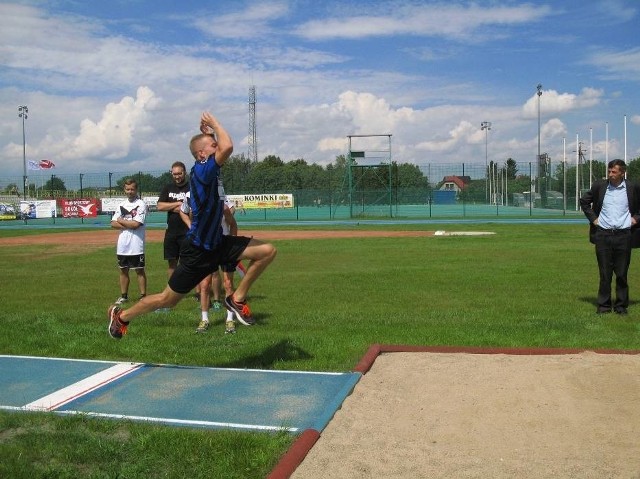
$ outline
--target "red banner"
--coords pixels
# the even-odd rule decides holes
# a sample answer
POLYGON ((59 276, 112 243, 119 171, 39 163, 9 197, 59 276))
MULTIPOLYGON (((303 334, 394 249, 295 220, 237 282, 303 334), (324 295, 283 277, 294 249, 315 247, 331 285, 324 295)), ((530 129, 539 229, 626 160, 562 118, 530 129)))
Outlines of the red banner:
POLYGON ((60 199, 59 202, 63 217, 77 217, 81 218, 88 217, 97 217, 97 206, 100 200, 93 198, 91 199, 60 199))

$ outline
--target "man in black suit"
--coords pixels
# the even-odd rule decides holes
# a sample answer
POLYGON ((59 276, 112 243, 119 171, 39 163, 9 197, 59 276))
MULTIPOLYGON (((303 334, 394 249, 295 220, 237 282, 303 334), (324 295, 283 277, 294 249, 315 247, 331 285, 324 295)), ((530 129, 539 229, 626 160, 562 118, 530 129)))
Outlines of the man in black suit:
POLYGON ((608 179, 594 182, 591 188, 580 199, 581 208, 590 222, 590 242, 594 244, 599 271, 599 287, 597 301, 597 314, 611 313, 612 308, 618 314, 627 314, 629 299, 627 276, 631 257, 631 249, 640 246, 640 185, 625 179, 626 165, 623 160, 616 159, 609 162, 607 172, 608 179), (612 305, 611 285, 614 272, 616 277, 616 299, 612 305))

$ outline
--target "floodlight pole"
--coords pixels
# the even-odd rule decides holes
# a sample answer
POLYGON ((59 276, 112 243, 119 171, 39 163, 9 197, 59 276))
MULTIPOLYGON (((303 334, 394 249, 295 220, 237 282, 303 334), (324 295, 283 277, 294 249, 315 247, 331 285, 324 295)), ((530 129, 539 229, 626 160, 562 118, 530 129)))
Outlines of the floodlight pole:
MULTIPOLYGON (((537 88, 537 95, 538 125, 538 133, 537 152, 538 180, 541 181, 540 176, 540 166, 541 144, 541 117, 540 98, 542 94, 542 84, 538 84, 536 88, 537 88)), ((537 190, 541 191, 541 185, 539 185, 537 190)))
POLYGON ((28 117, 28 108, 26 105, 18 106, 18 116, 22 119, 23 153, 23 198, 26 202, 27 179, 26 156, 26 146, 25 125, 25 121, 28 117))
POLYGON ((489 178, 490 175, 488 167, 488 131, 491 130, 491 122, 483 121, 481 124, 481 131, 485 131, 485 191, 485 200, 488 205, 489 203, 489 192, 488 185, 491 185, 489 178))

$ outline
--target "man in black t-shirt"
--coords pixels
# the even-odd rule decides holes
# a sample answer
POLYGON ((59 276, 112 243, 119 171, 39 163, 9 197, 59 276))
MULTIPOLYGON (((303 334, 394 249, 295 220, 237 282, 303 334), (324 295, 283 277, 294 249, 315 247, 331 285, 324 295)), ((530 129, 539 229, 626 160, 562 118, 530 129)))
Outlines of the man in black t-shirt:
POLYGON ((171 174, 174 181, 163 188, 158 199, 157 207, 159 211, 167 211, 167 228, 165 232, 164 243, 164 259, 168 261, 168 277, 170 277, 175 269, 179 260, 180 254, 180 246, 188 230, 179 213, 183 201, 187 200, 190 187, 189 182, 186 178, 186 167, 184 163, 177 161, 171 165, 171 174))

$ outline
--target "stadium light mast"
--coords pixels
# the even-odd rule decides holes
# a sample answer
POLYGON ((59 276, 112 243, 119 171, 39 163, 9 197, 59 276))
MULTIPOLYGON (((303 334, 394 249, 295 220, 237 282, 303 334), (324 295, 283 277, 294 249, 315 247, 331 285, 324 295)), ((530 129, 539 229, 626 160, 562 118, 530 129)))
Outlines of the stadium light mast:
MULTIPOLYGON (((542 94, 542 85, 543 84, 539 83, 536 88, 537 88, 537 102, 538 124, 538 132, 537 153, 537 157, 538 173, 539 181, 543 181, 540 178, 540 167, 541 145, 541 105, 540 98, 542 94)), ((540 190, 540 185, 538 189, 540 190)))
POLYGON ((483 121, 481 124, 481 131, 485 131, 485 178, 486 176, 485 183, 485 199, 488 205, 490 196, 488 185, 491 185, 489 178, 490 172, 489 174, 488 161, 488 131, 491 130, 491 122, 483 121))
POLYGON ((27 179, 26 156, 26 146, 25 125, 25 121, 28 117, 28 108, 26 105, 18 106, 18 117, 22 119, 22 125, 23 147, 23 199, 26 200, 27 179))

